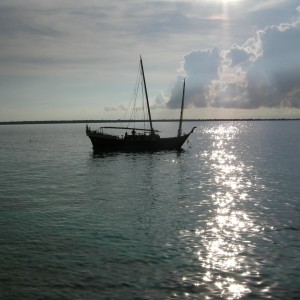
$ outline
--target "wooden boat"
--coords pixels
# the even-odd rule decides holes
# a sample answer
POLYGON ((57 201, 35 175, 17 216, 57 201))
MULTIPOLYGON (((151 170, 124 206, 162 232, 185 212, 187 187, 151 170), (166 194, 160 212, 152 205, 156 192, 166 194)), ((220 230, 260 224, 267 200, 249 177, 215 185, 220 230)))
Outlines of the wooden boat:
POLYGON ((186 134, 182 134, 182 122, 184 106, 185 81, 184 80, 179 127, 177 136, 171 137, 161 137, 153 127, 149 103, 142 58, 140 58, 140 68, 146 101, 149 120, 150 129, 130 127, 115 127, 109 126, 101 127, 97 130, 91 130, 87 124, 86 127, 86 135, 90 138, 95 152, 104 152, 117 151, 124 152, 147 151, 151 152, 155 151, 170 150, 180 150, 185 142, 196 127, 193 127, 190 132, 186 134), (125 134, 121 136, 104 132, 107 129, 119 129, 126 130, 125 134), (126 132, 131 130, 130 135, 126 132))

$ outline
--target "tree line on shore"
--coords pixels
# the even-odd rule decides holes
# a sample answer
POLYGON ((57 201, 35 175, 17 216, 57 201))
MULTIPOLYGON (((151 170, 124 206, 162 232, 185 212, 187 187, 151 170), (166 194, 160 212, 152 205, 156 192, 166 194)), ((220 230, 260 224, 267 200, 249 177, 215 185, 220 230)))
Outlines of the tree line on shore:
MULTIPOLYGON (((60 120, 28 121, 0 121, 0 125, 10 125, 45 124, 64 124, 85 123, 83 124, 90 123, 117 123, 140 122, 144 122, 144 120, 122 120, 119 119, 115 120, 60 120)), ((299 118, 253 118, 237 119, 228 119, 224 118, 226 119, 184 119, 183 122, 195 122, 218 121, 281 121, 300 120, 299 118)), ((179 120, 177 119, 154 119, 153 122, 176 122, 179 120)))

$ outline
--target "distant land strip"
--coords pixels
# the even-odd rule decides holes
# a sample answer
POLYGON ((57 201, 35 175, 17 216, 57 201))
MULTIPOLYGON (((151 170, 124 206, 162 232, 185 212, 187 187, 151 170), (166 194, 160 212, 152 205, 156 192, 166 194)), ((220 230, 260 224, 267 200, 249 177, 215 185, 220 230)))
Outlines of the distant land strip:
MULTIPOLYGON (((0 125, 20 125, 43 124, 70 124, 83 123, 87 124, 92 123, 117 123, 140 122, 148 122, 148 120, 122 120, 116 119, 118 120, 55 120, 33 121, 0 121, 0 125)), ((267 119, 261 118, 246 118, 244 119, 184 119, 183 122, 196 122, 219 121, 291 121, 300 120, 300 118, 265 118, 267 119)), ((180 120, 176 119, 155 119, 151 121, 154 122, 177 122, 180 120)))

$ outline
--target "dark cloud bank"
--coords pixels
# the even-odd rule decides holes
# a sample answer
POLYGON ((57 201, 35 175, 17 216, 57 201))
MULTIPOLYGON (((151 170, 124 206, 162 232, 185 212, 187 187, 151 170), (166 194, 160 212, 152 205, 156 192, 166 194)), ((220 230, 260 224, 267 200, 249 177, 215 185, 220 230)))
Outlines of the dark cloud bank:
MULTIPOLYGON (((230 49, 222 50, 217 48, 194 51, 185 56, 183 64, 186 80, 186 105, 190 107, 214 107, 233 108, 252 109, 260 107, 283 107, 300 108, 300 21, 290 24, 283 24, 276 26, 270 26, 256 32, 255 36, 247 41, 242 45, 233 45, 230 49)), ((167 103, 168 108, 179 108, 181 99, 183 76, 179 76, 172 90, 170 99, 167 103)))

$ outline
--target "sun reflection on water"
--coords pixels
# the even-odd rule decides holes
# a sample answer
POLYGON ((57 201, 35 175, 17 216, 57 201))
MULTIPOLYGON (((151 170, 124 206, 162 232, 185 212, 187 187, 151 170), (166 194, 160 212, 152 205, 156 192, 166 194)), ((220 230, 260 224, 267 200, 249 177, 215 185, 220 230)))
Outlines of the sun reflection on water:
POLYGON ((248 199, 247 188, 251 185, 251 181, 244 176, 244 172, 246 167, 237 157, 234 142, 239 131, 237 127, 232 125, 226 126, 225 125, 215 127, 207 132, 212 138, 211 150, 203 152, 203 157, 209 161, 212 171, 215 188, 211 194, 211 198, 213 210, 211 219, 207 221, 206 230, 196 230, 196 235, 200 235, 204 248, 196 253, 201 266, 206 270, 201 280, 213 284, 217 290, 219 295, 227 299, 237 299, 244 296, 251 291, 243 277, 250 272, 249 267, 242 254, 247 246, 247 241, 243 238, 243 234, 251 230, 255 227, 243 204, 248 199))

